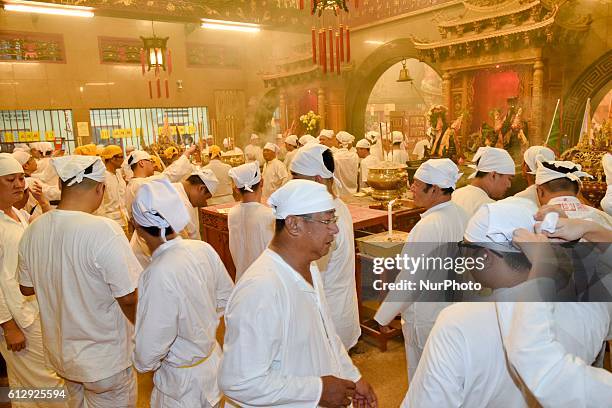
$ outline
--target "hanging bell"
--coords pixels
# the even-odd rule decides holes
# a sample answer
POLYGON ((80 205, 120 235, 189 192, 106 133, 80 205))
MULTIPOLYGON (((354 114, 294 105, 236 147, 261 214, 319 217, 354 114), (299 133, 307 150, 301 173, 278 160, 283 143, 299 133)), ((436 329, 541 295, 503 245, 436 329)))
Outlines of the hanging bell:
POLYGON ((410 74, 406 66, 406 60, 402 60, 402 67, 399 74, 399 78, 396 82, 412 82, 413 80, 410 76, 410 74))

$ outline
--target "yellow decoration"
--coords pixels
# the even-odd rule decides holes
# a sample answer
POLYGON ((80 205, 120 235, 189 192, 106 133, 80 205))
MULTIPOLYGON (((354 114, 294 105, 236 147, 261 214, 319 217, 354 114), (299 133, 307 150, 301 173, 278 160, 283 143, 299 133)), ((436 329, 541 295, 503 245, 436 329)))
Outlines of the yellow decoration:
POLYGON ((191 134, 195 134, 196 132, 196 127, 193 125, 189 125, 188 128, 187 133, 191 134))
POLYGON ((142 135, 142 128, 136 128, 136 135, 137 137, 141 137, 142 135))
POLYGON ((4 141, 7 143, 14 143, 14 136, 12 132, 4 132, 4 141))
POLYGON ((28 142, 28 137, 27 133, 31 133, 29 132, 23 131, 19 131, 18 134, 18 141, 21 142, 28 142))
POLYGON ((110 138, 110 134, 108 130, 104 129, 105 130, 101 130, 100 134, 100 138, 103 140, 108 140, 110 138))
POLYGON ((112 137, 116 139, 123 138, 124 136, 124 130, 122 129, 113 129, 112 133, 112 137))
POLYGON ((178 131, 181 135, 185 134, 185 126, 178 126, 178 131))
POLYGON ((32 131, 31 134, 31 141, 35 142, 36 141, 40 141, 40 132, 38 131, 32 131))
POLYGON ((163 135, 164 133, 164 128, 162 127, 158 127, 158 135, 163 135))
POLYGON ((126 128, 128 129, 123 129, 124 133, 124 137, 127 138, 131 138, 132 136, 132 129, 130 128, 126 128))
POLYGON ((46 131, 45 134, 45 140, 47 141, 54 142, 55 140, 55 135, 54 131, 50 130, 52 131, 46 131))
POLYGON ((172 126, 171 128, 170 126, 170 134, 174 136, 175 134, 176 136, 177 132, 176 126, 172 126))

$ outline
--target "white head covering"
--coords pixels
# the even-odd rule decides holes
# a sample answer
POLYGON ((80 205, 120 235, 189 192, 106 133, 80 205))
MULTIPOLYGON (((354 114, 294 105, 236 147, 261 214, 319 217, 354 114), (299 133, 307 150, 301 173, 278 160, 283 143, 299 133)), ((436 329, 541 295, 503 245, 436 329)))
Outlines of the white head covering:
POLYGON ((534 216, 538 210, 537 206, 532 200, 519 197, 511 197, 492 203, 482 205, 472 217, 469 221, 463 237, 470 242, 477 243, 482 246, 505 252, 521 252, 511 245, 514 230, 524 228, 530 231, 534 232, 535 221, 534 216))
POLYGON ((369 131, 365 134, 365 138, 372 144, 376 143, 380 135, 380 133, 375 131, 369 131))
POLYGON ((183 230, 190 220, 187 210, 183 204, 178 192, 168 179, 164 178, 159 178, 143 184, 138 190, 132 205, 132 212, 135 222, 142 227, 157 227, 161 229, 161 238, 165 243, 165 229, 171 227, 177 233, 183 230))
POLYGON ((612 185, 612 154, 608 153, 606 153, 602 158, 602 166, 603 166, 606 179, 607 185, 610 186, 612 185))
POLYGON ((319 144, 307 144, 298 150, 298 151, 291 163, 290 170, 295 173, 307 176, 319 176, 325 178, 332 178, 334 174, 326 168, 323 161, 322 155, 325 150, 329 150, 327 146, 319 144))
POLYGON ((13 151, 12 155, 22 166, 27 163, 30 159, 32 157, 30 153, 20 150, 16 150, 18 151, 13 151))
POLYGON ((356 144, 357 149, 358 148, 361 148, 370 149, 371 146, 368 140, 364 139, 360 139, 356 144))
POLYGON ((336 134, 336 138, 340 144, 344 147, 345 147, 352 143, 354 139, 354 136, 349 133, 345 131, 341 131, 336 134))
POLYGON ((278 153, 279 149, 280 149, 276 144, 269 142, 268 142, 264 145, 263 149, 266 150, 270 150, 276 153, 278 153))
POLYGON ((537 169, 537 162, 544 161, 550 161, 555 160, 555 155, 554 151, 549 148, 545 146, 531 146, 524 152, 523 157, 524 161, 528 166, 530 170, 527 174, 535 174, 537 169))
POLYGON ((222 144, 223 142, 223 146, 226 148, 230 147, 229 146, 229 140, 228 138, 224 138, 222 144))
POLYGON ((310 143, 316 142, 316 140, 312 135, 306 134, 299 138, 299 142, 301 146, 304 146, 310 143))
POLYGON ((41 142, 33 142, 29 144, 30 149, 35 149, 41 152, 42 152, 43 148, 41 145, 41 142))
POLYGON ((29 145, 25 143, 17 143, 16 145, 15 143, 14 151, 17 150, 22 150, 28 152, 31 150, 29 145))
POLYGON ((310 214, 332 210, 335 208, 333 197, 329 193, 324 185, 310 180, 295 179, 288 182, 277 190, 269 197, 268 202, 272 209, 277 219, 285 219, 291 215, 299 215, 310 214))
POLYGON ((255 134, 257 133, 252 133, 250 137, 251 142, 252 141, 257 140, 259 139, 259 135, 255 134))
POLYGON ((214 136, 210 134, 206 136, 206 140, 213 139, 214 141, 214 136))
POLYGON ((392 135, 392 143, 394 144, 403 142, 404 138, 403 133, 399 131, 393 131, 391 135, 392 135))
POLYGON ((334 137, 334 131, 329 129, 322 129, 318 137, 319 137, 319 140, 322 137, 330 138, 330 139, 334 137))
POLYGON ((50 142, 39 142, 41 143, 40 145, 41 151, 43 154, 47 154, 48 153, 53 152, 54 148, 53 144, 50 142))
POLYGON ((258 160, 253 162, 247 163, 233 168, 228 171, 229 175, 232 179, 237 188, 241 189, 242 188, 250 192, 254 191, 250 188, 261 181, 261 176, 260 169, 258 160))
POLYGON ((281 140, 283 139, 283 135, 280 133, 278 133, 276 137, 277 140, 281 140))
POLYGON ((573 181, 581 182, 580 177, 586 177, 593 178, 590 174, 581 171, 581 165, 568 161, 543 161, 537 163, 537 167, 535 181, 536 185, 541 185, 553 180, 563 178, 567 178, 573 181))
POLYGON ((122 165, 122 169, 125 175, 130 179, 132 178, 134 174, 131 168, 132 165, 142 160, 151 160, 150 154, 144 151, 138 150, 133 150, 127 157, 125 161, 124 161, 122 165))
POLYGON ((292 135, 287 136, 284 140, 284 142, 297 148, 298 140, 297 136, 292 134, 292 135))
POLYGON ((476 172, 472 173, 468 178, 474 178, 477 172, 494 172, 507 175, 515 175, 515 165, 513 160, 507 151, 503 149, 491 147, 480 147, 477 151, 472 160, 477 164, 468 166, 476 170, 476 172))
POLYGON ((66 156, 55 158, 51 160, 52 164, 56 171, 60 179, 64 182, 71 180, 67 185, 68 187, 82 182, 85 177, 100 183, 104 182, 106 169, 101 159, 97 156, 69 155, 66 156), (86 170, 90 167, 93 168, 86 174, 86 170))
POLYGON ((6 153, 0 153, 0 176, 4 176, 6 175, 20 173, 24 173, 22 166, 18 161, 12 154, 6 153))
POLYGON ((420 165, 414 175, 415 178, 425 183, 439 186, 441 188, 455 188, 457 182, 463 174, 459 172, 459 169, 453 161, 447 158, 443 158, 441 159, 430 159, 420 165))
POLYGON ((210 194, 214 194, 217 188, 219 182, 212 170, 208 169, 201 168, 197 168, 192 171, 191 175, 195 175, 199 177, 203 182, 207 188, 210 194))

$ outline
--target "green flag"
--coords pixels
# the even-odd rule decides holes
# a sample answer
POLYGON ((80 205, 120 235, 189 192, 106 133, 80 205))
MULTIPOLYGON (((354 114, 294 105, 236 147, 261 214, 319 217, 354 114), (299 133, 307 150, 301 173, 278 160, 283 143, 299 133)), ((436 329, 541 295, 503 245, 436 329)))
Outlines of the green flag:
POLYGON ((560 122, 559 105, 560 101, 558 98, 551 125, 544 145, 549 147, 556 151, 556 152, 560 152, 561 146, 561 129, 560 122))

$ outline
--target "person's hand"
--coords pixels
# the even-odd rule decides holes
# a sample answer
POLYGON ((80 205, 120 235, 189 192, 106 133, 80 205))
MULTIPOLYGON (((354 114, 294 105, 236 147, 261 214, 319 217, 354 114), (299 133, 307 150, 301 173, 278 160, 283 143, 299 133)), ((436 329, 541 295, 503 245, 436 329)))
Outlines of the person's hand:
POLYGON ((542 277, 558 278, 558 262, 554 251, 546 235, 534 233, 522 228, 514 230, 512 243, 520 249, 532 265, 528 279, 532 279, 542 277))
POLYGON ((544 233, 547 237, 561 239, 565 241, 574 241, 582 238, 587 234, 598 229, 599 225, 592 221, 579 219, 560 218, 557 223, 555 231, 551 233, 547 232, 544 233))
POLYGON ((559 218, 568 218, 567 215, 562 209, 560 205, 559 205, 548 204, 541 207, 540 208, 534 217, 536 221, 543 221, 546 215, 547 214, 551 212, 555 212, 559 214, 559 218))
POLYGON ((186 148, 185 152, 182 154, 189 158, 196 150, 198 145, 194 144, 187 149, 186 148))
POLYGON ((8 349, 15 352, 22 350, 26 347, 26 340, 25 336, 22 331, 13 319, 12 319, 2 324, 2 326, 6 343, 8 349))
POLYGON ((318 405, 322 407, 333 408, 337 408, 346 407, 350 405, 355 392, 356 385, 351 381, 332 376, 324 376, 321 377, 323 385, 321 397, 318 405))
POLYGON ((358 408, 377 408, 377 397, 369 383, 367 383, 362 377, 356 384, 355 394, 353 398, 353 407, 358 408))
POLYGON ((384 334, 387 334, 393 331, 393 329, 391 326, 387 325, 379 325, 379 331, 384 334))

